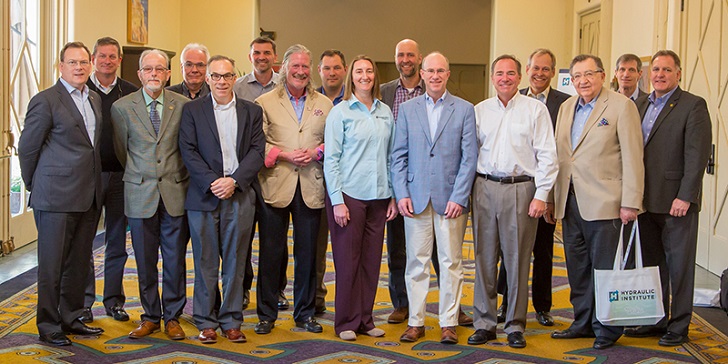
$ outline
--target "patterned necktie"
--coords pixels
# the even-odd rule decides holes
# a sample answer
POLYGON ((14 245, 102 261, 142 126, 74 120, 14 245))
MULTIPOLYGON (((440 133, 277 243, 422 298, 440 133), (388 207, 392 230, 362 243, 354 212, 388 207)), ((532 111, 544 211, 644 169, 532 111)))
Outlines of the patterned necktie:
POLYGON ((150 111, 150 117, 152 125, 155 131, 155 134, 158 134, 161 123, 160 115, 159 114, 156 107, 158 103, 158 101, 154 100, 151 102, 150 111))

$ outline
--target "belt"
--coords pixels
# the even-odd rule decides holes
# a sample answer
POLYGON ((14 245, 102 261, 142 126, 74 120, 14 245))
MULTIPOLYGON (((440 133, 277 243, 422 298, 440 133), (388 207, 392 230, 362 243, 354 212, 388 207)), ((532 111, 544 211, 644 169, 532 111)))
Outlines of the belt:
POLYGON ((502 184, 513 184, 517 183, 533 181, 534 179, 533 177, 525 175, 518 176, 500 177, 494 176, 489 174, 475 173, 479 176, 488 179, 488 180, 498 182, 502 184))

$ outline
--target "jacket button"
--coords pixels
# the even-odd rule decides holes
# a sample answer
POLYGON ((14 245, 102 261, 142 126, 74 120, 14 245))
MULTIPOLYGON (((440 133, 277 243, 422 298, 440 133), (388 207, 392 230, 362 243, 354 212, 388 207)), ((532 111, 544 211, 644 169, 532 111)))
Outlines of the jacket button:
POLYGON ((434 157, 434 153, 433 155, 431 152, 430 157, 434 157))
POLYGON ((298 172, 299 170, 299 168, 295 168, 294 171, 298 172))
POLYGON ((158 181, 161 182, 162 180, 161 176, 159 179, 158 177, 158 181))
POLYGON ((161 163, 161 159, 160 161, 158 158, 157 163, 161 163))

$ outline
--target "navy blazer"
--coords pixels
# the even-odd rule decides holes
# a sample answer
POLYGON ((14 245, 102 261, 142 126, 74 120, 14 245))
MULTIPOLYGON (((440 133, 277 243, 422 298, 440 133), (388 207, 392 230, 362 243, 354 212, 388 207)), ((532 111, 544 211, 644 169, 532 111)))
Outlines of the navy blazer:
MULTIPOLYGON (((186 210, 205 211, 214 211, 220 201, 210 190, 210 183, 223 176, 223 159, 219 134, 217 127, 213 108, 212 95, 207 96, 184 104, 181 120, 179 136, 179 146, 183 161, 188 169, 192 183, 187 192, 185 206, 186 210)), ((264 164, 265 138, 262 127, 263 118, 262 113, 262 108, 254 103, 236 98, 236 110, 238 122, 237 133, 237 155, 239 162, 238 168, 230 175, 238 184, 238 190, 249 188, 258 189, 257 174, 264 164)))

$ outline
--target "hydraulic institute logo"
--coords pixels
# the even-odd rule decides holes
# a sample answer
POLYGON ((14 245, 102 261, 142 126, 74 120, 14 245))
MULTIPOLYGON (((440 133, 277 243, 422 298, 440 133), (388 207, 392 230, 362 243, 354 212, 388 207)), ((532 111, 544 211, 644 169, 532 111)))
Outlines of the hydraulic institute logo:
POLYGON ((619 291, 610 291, 609 294, 609 302, 619 301, 619 291))
POLYGON ((641 301, 656 300, 656 292, 654 288, 649 289, 641 289, 619 290, 609 291, 609 302, 622 301, 641 301))

